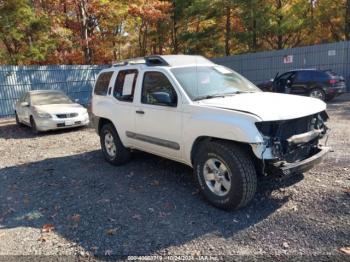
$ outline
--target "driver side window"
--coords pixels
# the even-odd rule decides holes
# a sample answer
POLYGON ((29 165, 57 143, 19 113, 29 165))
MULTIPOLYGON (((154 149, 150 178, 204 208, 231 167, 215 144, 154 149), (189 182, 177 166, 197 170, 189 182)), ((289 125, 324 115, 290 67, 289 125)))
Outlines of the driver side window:
POLYGON ((168 79, 162 72, 145 72, 143 80, 142 90, 141 101, 144 104, 163 106, 176 107, 177 105, 177 95, 175 90, 172 85, 168 79))

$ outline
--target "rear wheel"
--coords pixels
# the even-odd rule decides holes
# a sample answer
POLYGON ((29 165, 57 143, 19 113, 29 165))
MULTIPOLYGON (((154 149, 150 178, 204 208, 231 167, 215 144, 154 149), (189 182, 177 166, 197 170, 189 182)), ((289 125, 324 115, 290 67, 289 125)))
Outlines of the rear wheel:
POLYGON ((102 126, 100 133, 100 140, 102 151, 106 160, 110 163, 114 165, 121 165, 128 161, 130 158, 130 150, 127 148, 123 146, 122 142, 121 142, 117 132, 113 125, 114 124, 109 123, 102 126))
POLYGON ((327 103, 328 102, 332 101, 335 97, 335 95, 333 94, 331 95, 327 95, 326 98, 327 103))
POLYGON ((315 98, 319 99, 323 101, 325 101, 326 95, 325 97, 325 92, 320 88, 315 88, 313 89, 309 92, 309 96, 315 98))
POLYGON ((235 144, 219 142, 210 142, 200 146, 196 153, 194 166, 194 170, 200 190, 210 203, 219 208, 228 210, 237 209, 246 205, 250 202, 256 192, 257 182, 257 177, 254 165, 252 160, 248 153, 247 153, 235 144))

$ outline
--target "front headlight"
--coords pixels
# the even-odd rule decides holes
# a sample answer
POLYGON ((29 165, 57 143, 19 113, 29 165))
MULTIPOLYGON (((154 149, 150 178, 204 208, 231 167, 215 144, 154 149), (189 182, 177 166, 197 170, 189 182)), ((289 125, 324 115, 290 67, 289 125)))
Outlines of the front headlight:
POLYGON ((39 111, 35 111, 35 116, 37 116, 39 118, 51 118, 51 115, 45 112, 39 111))

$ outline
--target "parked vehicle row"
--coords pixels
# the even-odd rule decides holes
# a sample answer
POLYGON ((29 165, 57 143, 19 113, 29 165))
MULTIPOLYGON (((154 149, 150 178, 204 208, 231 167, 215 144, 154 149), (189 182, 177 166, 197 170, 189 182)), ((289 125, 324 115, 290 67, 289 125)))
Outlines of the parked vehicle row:
MULTIPOLYGON (((289 94, 282 94, 263 92, 249 81, 231 69, 215 64, 201 56, 172 55, 174 56, 154 56, 124 61, 100 72, 93 90, 90 112, 96 132, 100 137, 101 149, 106 160, 113 165, 121 165, 128 161, 134 148, 183 163, 193 168, 200 191, 214 206, 224 209, 236 209, 247 205, 254 195, 257 187, 257 176, 284 176, 307 171, 322 160, 330 149, 320 144, 320 139, 327 134, 327 120, 326 105, 322 100, 329 100, 343 92, 345 88, 344 79, 330 71, 310 70, 294 70, 278 76, 260 88, 265 90, 289 94), (312 97, 295 96, 290 94, 304 94, 312 97)), ((15 109, 17 123, 28 125, 35 132, 89 125, 89 115, 86 109, 73 101, 61 91, 51 90, 29 91, 17 103, 15 109)))
POLYGON ((264 91, 283 93, 300 95, 304 95, 320 99, 324 101, 330 101, 336 97, 346 92, 346 87, 344 78, 330 70, 304 69, 294 70, 286 72, 280 75, 278 73, 275 78, 270 80, 270 81, 258 84, 257 86, 264 91))

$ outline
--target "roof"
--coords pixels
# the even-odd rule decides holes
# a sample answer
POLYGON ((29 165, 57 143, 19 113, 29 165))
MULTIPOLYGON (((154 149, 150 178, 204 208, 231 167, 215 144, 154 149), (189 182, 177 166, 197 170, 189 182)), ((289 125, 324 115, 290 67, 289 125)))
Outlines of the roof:
POLYGON ((177 67, 193 65, 214 65, 214 63, 202 56, 194 55, 153 55, 151 56, 141 57, 137 58, 129 59, 121 61, 113 65, 114 66, 123 66, 141 64, 148 66, 164 66, 177 67))

